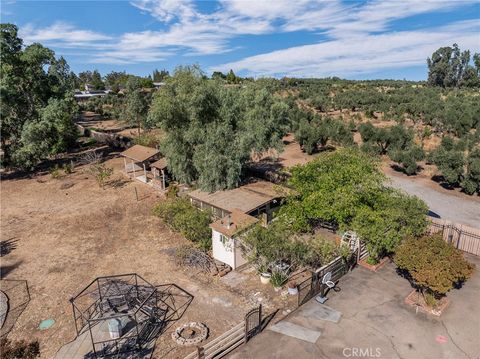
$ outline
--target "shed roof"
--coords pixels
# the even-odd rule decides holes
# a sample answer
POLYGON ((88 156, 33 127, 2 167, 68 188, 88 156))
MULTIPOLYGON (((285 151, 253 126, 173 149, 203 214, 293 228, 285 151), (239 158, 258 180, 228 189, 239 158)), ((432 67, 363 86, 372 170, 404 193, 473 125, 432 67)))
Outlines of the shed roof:
POLYGON ((158 154, 159 154, 159 150, 153 148, 140 145, 135 145, 122 152, 120 155, 136 161, 139 162, 143 162, 153 157, 158 154))
POLYGON ((238 209, 245 213, 249 212, 275 199, 283 196, 276 188, 274 184, 266 181, 258 181, 230 190, 226 190, 210 193, 198 190, 193 191, 187 195, 194 199, 210 205, 230 212, 234 209, 238 209))
POLYGON ((152 167, 154 167, 159 169, 163 169, 167 168, 167 162, 166 158, 162 158, 149 165, 152 167))
POLYGON ((244 213, 238 209, 233 209, 231 214, 210 224, 210 227, 214 230, 221 233, 230 238, 237 234, 241 231, 251 226, 259 221, 258 219, 254 217, 244 213))

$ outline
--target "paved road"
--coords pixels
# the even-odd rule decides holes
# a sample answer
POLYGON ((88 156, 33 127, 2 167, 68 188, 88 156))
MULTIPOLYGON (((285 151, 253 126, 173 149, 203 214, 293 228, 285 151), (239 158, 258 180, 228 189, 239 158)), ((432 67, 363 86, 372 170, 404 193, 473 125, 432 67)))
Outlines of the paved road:
POLYGON ((433 213, 437 214, 440 218, 449 220, 456 223, 461 223, 476 228, 480 228, 480 199, 476 197, 469 198, 459 194, 453 194, 442 188, 437 189, 431 188, 424 183, 422 179, 412 179, 402 175, 388 175, 392 181, 392 186, 398 188, 402 189, 408 193, 417 196, 425 201, 433 213))

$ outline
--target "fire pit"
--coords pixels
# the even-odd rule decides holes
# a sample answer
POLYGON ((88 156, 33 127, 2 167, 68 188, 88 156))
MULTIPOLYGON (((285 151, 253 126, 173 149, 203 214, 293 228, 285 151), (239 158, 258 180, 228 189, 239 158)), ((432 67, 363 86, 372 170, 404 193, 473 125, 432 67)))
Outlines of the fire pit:
POLYGON ((185 346, 194 345, 198 344, 207 338, 208 334, 208 329, 205 324, 201 323, 194 322, 190 322, 179 327, 172 333, 172 338, 177 344, 185 346))

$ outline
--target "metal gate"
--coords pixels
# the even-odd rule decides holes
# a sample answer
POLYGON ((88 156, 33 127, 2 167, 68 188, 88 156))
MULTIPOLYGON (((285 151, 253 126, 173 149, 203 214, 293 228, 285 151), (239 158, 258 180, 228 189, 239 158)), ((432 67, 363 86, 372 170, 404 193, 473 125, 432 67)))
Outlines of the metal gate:
POLYGON ((260 305, 256 308, 254 308, 248 312, 245 316, 245 342, 246 342, 261 331, 262 317, 262 306, 260 305))

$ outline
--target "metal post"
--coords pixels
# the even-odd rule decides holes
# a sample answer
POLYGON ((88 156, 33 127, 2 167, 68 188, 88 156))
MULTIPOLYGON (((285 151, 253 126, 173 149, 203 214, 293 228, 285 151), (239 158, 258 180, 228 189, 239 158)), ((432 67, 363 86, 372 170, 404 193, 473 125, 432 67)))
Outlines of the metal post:
POLYGON ((163 186, 162 190, 165 190, 165 173, 163 169, 161 170, 162 174, 162 180, 163 186))
POLYGON ((361 254, 361 243, 359 239, 356 241, 358 241, 357 256, 357 264, 360 260, 361 254))
POLYGON ((77 323, 76 313, 75 308, 75 306, 73 302, 73 298, 70 299, 72 306, 73 313, 74 319, 75 327, 77 335, 78 337, 79 333, 77 323))
POLYGON ((448 237, 448 243, 451 244, 452 244, 453 240, 453 234, 449 234, 448 237))
POLYGON ((204 351, 203 347, 197 346, 197 358, 199 359, 203 359, 204 357, 204 351))

